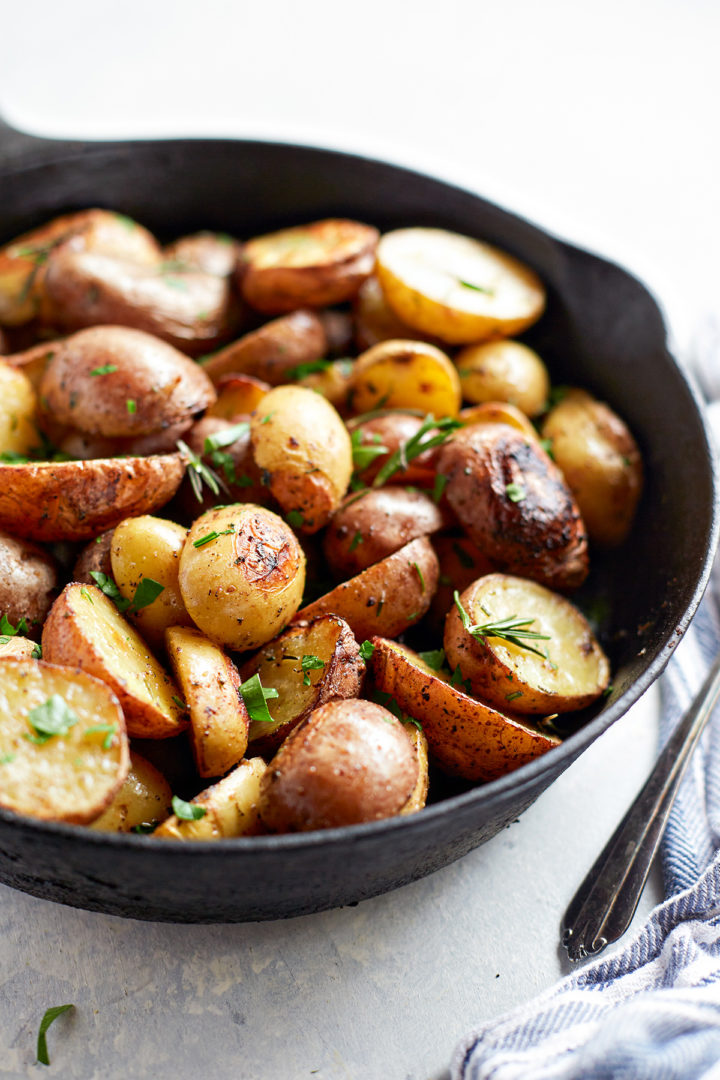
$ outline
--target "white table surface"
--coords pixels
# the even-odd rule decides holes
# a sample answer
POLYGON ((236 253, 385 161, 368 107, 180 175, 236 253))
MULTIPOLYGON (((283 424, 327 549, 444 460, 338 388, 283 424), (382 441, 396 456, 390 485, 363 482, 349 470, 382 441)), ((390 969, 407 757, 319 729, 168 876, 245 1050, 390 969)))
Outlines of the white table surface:
MULTIPOLYGON (((486 3, 475 0, 407 5, 373 0, 348 8, 322 0, 298 4, 151 2, 24 4, 1 0, 0 106, 7 119, 38 134, 96 137, 204 134, 270 137, 354 149, 414 165, 461 182, 575 242, 615 259, 641 276, 658 296, 680 347, 689 347, 698 318, 718 304, 717 252, 720 247, 717 137, 719 8, 714 0, 486 3)), ((656 753, 657 691, 653 690, 554 784, 523 817, 479 850, 429 878, 356 907, 275 923, 206 927, 147 924, 64 908, 0 887, 0 1076, 36 1076, 35 1037, 45 1007, 72 1001, 77 1009, 50 1028, 51 1074, 64 1077, 285 1080, 314 1076, 343 1080, 440 1080, 457 1039, 476 1022, 498 1014, 549 986, 566 970, 558 941, 558 922, 576 887, 644 778, 656 753)), ((652 878, 635 922, 661 895, 652 878)))

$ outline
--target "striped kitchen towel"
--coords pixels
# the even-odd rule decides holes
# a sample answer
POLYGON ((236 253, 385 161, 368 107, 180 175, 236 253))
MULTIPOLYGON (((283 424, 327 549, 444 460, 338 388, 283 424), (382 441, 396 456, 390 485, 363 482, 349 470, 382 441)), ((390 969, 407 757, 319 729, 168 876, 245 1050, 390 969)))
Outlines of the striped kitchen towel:
MULTIPOLYGON (((720 704, 692 759, 675 804, 662 845, 667 900, 654 910, 647 923, 624 947, 607 958, 591 962, 535 1000, 479 1027, 458 1046, 451 1065, 452 1080, 685 1080, 720 1077, 720 704)), ((662 677, 661 739, 665 738, 692 700, 720 646, 720 557, 697 615, 662 677)), ((720 430, 720 326, 711 323, 696 359, 696 372, 711 404, 710 418, 717 435, 720 430)))

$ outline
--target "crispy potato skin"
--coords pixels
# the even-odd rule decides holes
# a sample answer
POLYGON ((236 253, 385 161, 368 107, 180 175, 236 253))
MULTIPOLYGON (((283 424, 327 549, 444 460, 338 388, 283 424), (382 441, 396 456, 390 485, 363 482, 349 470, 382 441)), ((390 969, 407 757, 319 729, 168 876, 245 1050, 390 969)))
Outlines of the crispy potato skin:
POLYGON ((214 402, 216 395, 210 380, 200 367, 170 345, 146 333, 125 327, 104 325, 90 328, 72 335, 56 346, 40 385, 40 393, 55 421, 84 432, 109 437, 134 437, 152 434, 184 422, 189 426, 192 418, 214 402), (114 370, 97 374, 104 366, 111 366, 114 370))
POLYGON ((314 711, 286 740, 271 763, 261 783, 260 815, 265 825, 273 832, 307 831, 382 819, 400 813, 417 785, 419 765, 410 740, 402 724, 385 709, 368 701, 354 699, 329 702, 314 711))
POLYGON ((68 251, 57 252, 49 264, 44 282, 44 292, 41 317, 44 323, 65 332, 103 325, 118 325, 135 328, 157 337, 190 355, 198 355, 216 346, 232 334, 236 320, 231 289, 227 279, 195 270, 166 272, 161 265, 149 267, 94 252, 68 251))
MULTIPOLYGON (((416 435, 423 422, 422 418, 407 412, 382 410, 380 414, 359 423, 350 422, 350 427, 353 432, 360 430, 360 446, 386 447, 387 453, 378 455, 364 470, 359 471, 359 478, 365 485, 370 485, 389 456, 416 435)), ((387 484, 406 484, 424 487, 432 487, 436 476, 437 448, 432 448, 410 461, 407 467, 399 469, 388 479, 387 484)))
POLYGON ((531 442, 518 431, 505 424, 477 424, 457 431, 441 448, 438 457, 438 471, 448 477, 445 493, 448 501, 475 544, 502 569, 540 582, 551 588, 570 590, 581 585, 588 573, 587 537, 579 510, 561 473, 538 444, 531 442), (514 502, 507 489, 514 484, 521 498, 514 502))
POLYGON ((323 537, 323 548, 330 570, 342 581, 359 573, 397 551, 412 540, 436 532, 449 524, 449 516, 430 498, 421 492, 398 487, 372 489, 359 498, 351 495, 333 517, 323 537))
POLYGON ((490 781, 518 768, 559 744, 559 739, 531 727, 522 719, 504 711, 499 711, 467 694, 434 671, 410 648, 393 641, 373 637, 375 649, 369 665, 374 685, 393 696, 400 709, 421 722, 431 758, 443 772, 472 781, 490 781))
POLYGON ((231 374, 244 374, 254 376, 274 386, 287 382, 289 372, 299 365, 323 358, 326 354, 328 343, 323 323, 315 312, 300 308, 280 318, 275 319, 228 345, 203 363, 203 370, 216 386, 222 377, 231 374))
POLYGON ((161 821, 166 818, 170 808, 172 797, 172 791, 166 779, 150 762, 135 751, 130 750, 130 767, 124 782, 111 803, 101 816, 93 821, 90 827, 97 831, 130 832, 137 826, 161 821))
POLYGON ((358 644, 347 622, 334 615, 322 615, 309 623, 292 627, 266 646, 242 667, 243 682, 259 672, 263 686, 278 689, 279 697, 268 701, 268 708, 276 726, 254 721, 249 729, 252 751, 266 757, 273 754, 290 732, 302 722, 310 712, 332 699, 354 698, 359 694, 365 672, 365 665, 360 655, 358 644), (324 661, 324 667, 303 673, 302 658, 306 655, 315 656, 324 661))
POLYGON ((111 552, 112 540, 114 529, 109 529, 91 541, 82 549, 74 566, 72 574, 73 581, 85 584, 95 584, 91 573, 96 571, 112 577, 111 552))
POLYGON ((530 645, 547 650, 547 657, 539 656, 516 644, 494 636, 478 639, 467 632, 455 605, 449 612, 445 623, 444 646, 449 665, 460 669, 463 679, 469 679, 474 693, 497 708, 505 709, 510 702, 513 712, 532 715, 568 712, 586 707, 599 697, 609 682, 610 669, 608 661, 584 616, 569 600, 532 581, 501 574, 490 574, 471 584, 459 598, 473 625, 486 623, 489 617, 505 618, 511 615, 532 620, 529 629, 546 635, 547 640, 529 641, 530 645))
POLYGON ((581 389, 572 389, 549 413, 542 426, 543 436, 551 440, 554 457, 578 503, 592 543, 604 548, 613 548, 622 544, 630 530, 643 487, 643 469, 640 451, 625 422, 606 405, 581 389))
POLYGON ((254 835, 261 831, 258 815, 261 780, 267 768, 266 763, 260 758, 253 758, 243 761, 220 781, 198 794, 191 802, 205 810, 204 816, 196 820, 184 820, 172 815, 155 830, 154 836, 164 839, 179 840, 209 841, 235 836, 254 835))
POLYGON ((300 307, 325 307, 344 302, 352 298, 373 269, 379 233, 374 227, 343 219, 325 219, 311 224, 283 230, 248 241, 243 248, 238 264, 238 281, 244 297, 257 310, 270 314, 292 311, 300 307))
POLYGON ((274 387, 265 397, 260 408, 251 418, 251 444, 256 465, 263 473, 270 491, 285 513, 294 512, 303 515, 298 527, 304 533, 314 533, 324 526, 338 507, 347 489, 352 472, 352 448, 350 435, 340 416, 330 403, 314 392, 299 386, 274 387))
POLYGON ((503 340, 467 346, 459 351, 455 359, 460 375, 464 400, 474 404, 486 402, 507 402, 516 406, 527 416, 534 417, 542 413, 546 406, 550 389, 550 380, 546 367, 536 352, 516 341, 503 340))
POLYGON ((436 556, 428 537, 420 537, 348 581, 341 583, 328 593, 301 609, 297 614, 297 620, 311 619, 321 614, 334 613, 346 620, 359 640, 367 639, 378 633, 390 637, 395 637, 419 620, 428 609, 437 586, 439 570, 436 556))
POLYGON ((185 462, 179 454, 140 458, 0 465, 0 526, 17 535, 41 541, 89 540, 127 517, 151 512, 165 505, 175 493, 185 472, 185 462))
POLYGON ((305 556, 292 530, 279 516, 264 508, 253 504, 235 504, 207 512, 192 524, 180 559, 179 580, 181 593, 187 610, 196 625, 214 642, 241 651, 259 647, 271 639, 291 621, 301 603, 305 580, 305 556), (211 533, 219 534, 209 542, 201 543, 211 533))
POLYGON ((153 647, 163 646, 166 628, 176 626, 189 626, 193 624, 185 608, 180 591, 178 578, 180 556, 187 537, 187 530, 174 522, 148 515, 143 515, 122 521, 113 532, 110 550, 112 576, 124 598, 132 601, 142 578, 149 578, 163 586, 163 590, 154 601, 136 612, 128 613, 130 620, 153 647))
POLYGON ((3 659, 0 664, 0 759, 4 759, 0 789, 0 806, 40 819, 86 824, 99 816, 112 801, 127 774, 129 762, 128 742, 123 714, 117 698, 104 683, 73 666, 59 666, 36 660, 3 659), (57 693, 77 719, 65 735, 52 738, 39 746, 23 736, 33 733, 27 717, 33 709, 44 704, 57 693), (98 725, 106 725, 104 731, 90 731, 98 725))
POLYGON ((178 269, 192 269, 222 277, 229 277, 234 271, 240 247, 239 243, 228 235, 209 231, 200 232, 179 238, 165 247, 163 252, 165 264, 177 264, 178 269))
POLYGON ((50 663, 73 665, 101 680, 116 694, 124 713, 128 732, 133 737, 158 739, 172 737, 186 729, 188 723, 175 699, 179 697, 177 688, 132 626, 119 613, 112 602, 95 586, 69 583, 54 603, 44 625, 41 639, 44 658, 50 663))
POLYGON ((379 407, 418 409, 425 414, 432 413, 436 416, 457 416, 461 405, 461 383, 457 370, 446 354, 433 345, 412 340, 391 339, 380 343, 360 355, 355 362, 352 379, 351 400, 353 411, 363 413, 379 407))
POLYGON ((0 532, 0 615, 4 614, 15 626, 21 618, 26 618, 29 636, 36 637, 55 597, 58 583, 58 574, 56 562, 49 552, 35 544, 0 532))

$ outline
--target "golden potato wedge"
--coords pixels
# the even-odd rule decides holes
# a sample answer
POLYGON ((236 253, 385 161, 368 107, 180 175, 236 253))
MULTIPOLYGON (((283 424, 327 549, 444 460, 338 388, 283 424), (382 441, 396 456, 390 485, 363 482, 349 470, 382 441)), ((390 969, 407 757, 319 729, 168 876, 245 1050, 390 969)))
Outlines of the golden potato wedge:
POLYGON ((165 635, 168 655, 189 714, 191 745, 198 773, 202 777, 222 776, 241 760, 247 748, 250 718, 240 693, 240 678, 234 663, 222 650, 197 629, 184 626, 169 627, 165 635))
POLYGON ((387 302, 377 277, 373 274, 365 280, 358 291, 353 304, 354 334, 356 346, 361 352, 389 339, 420 340, 432 345, 441 346, 440 341, 423 334, 401 320, 387 302))
POLYGON ((480 423, 455 431, 440 449, 437 461, 438 471, 447 477, 445 496, 473 542, 501 569, 539 581, 549 587, 568 590, 581 585, 588 573, 587 537, 580 512, 560 471, 538 443, 505 423, 480 423))
POLYGON ((41 316, 42 323, 65 332, 95 326, 110 325, 130 327, 157 337, 190 355, 205 353, 230 337, 237 322, 232 290, 228 279, 195 270, 177 270, 163 265, 147 266, 99 253, 69 250, 60 250, 50 260, 44 277, 41 316))
POLYGON ((24 619, 26 625, 25 632, 35 637, 55 597, 58 583, 58 570, 56 561, 50 553, 41 547, 26 540, 18 539, 6 533, 0 533, 0 615, 6 616, 13 625, 24 619))
POLYGON ((429 783, 428 742, 421 728, 412 722, 404 723, 405 730, 411 742, 418 764, 418 777, 416 785, 408 799, 399 812, 400 815, 407 815, 419 811, 426 805, 429 783))
POLYGON ((270 384, 253 376, 240 374, 224 376, 219 379, 217 385, 217 399, 206 411, 206 417, 215 417, 231 421, 240 416, 248 415, 257 409, 270 388, 270 384))
POLYGON ((91 823, 91 828, 98 831, 121 832, 143 831, 143 825, 150 831, 152 826, 166 819, 170 811, 172 792, 167 780, 150 762, 135 751, 131 750, 129 771, 121 787, 106 810, 91 823))
MULTIPOLYGON (((347 422, 352 435, 353 448, 356 453, 361 448, 368 448, 373 452, 365 455, 370 458, 368 465, 356 467, 357 478, 365 485, 371 485, 381 468, 386 464, 388 458, 417 435, 423 423, 423 418, 416 413, 388 410, 378 410, 365 418, 360 417, 347 422)), ((432 488, 435 483, 438 448, 434 447, 408 461, 407 465, 398 469, 387 479, 386 484, 403 484, 432 488)))
POLYGON ((193 269, 225 278, 234 272, 240 246, 238 242, 227 234, 203 230, 194 234, 182 237, 165 247, 163 253, 163 262, 166 268, 176 265, 180 269, 193 269))
POLYGON ((202 815, 195 819, 185 819, 172 815, 157 828, 153 835, 164 839, 206 841, 245 835, 253 835, 260 831, 258 812, 260 797, 260 783, 268 767, 262 758, 253 758, 243 761, 224 778, 192 799, 190 805, 196 813, 202 811, 202 815))
POLYGON ((40 438, 35 421, 35 414, 37 402, 35 392, 27 375, 20 369, 0 359, 0 460, 11 460, 14 455, 27 456, 30 451, 39 446, 40 438))
POLYGON ((313 533, 326 524, 339 505, 346 492, 352 472, 352 448, 350 435, 338 413, 328 401, 304 387, 294 386, 280 386, 270 391, 263 400, 261 408, 251 417, 251 442, 256 465, 263 472, 268 488, 293 526, 305 533, 313 533))
POLYGON ((359 496, 353 495, 349 497, 331 519, 323 538, 323 550, 330 570, 340 581, 354 576, 393 553, 417 537, 431 535, 451 523, 449 516, 427 495, 419 491, 396 487, 373 489, 359 496))
POLYGON ((84 584, 91 584, 96 583, 92 573, 100 573, 112 578, 111 549, 114 529, 109 529, 102 533, 83 548, 76 561, 72 573, 72 580, 84 584))
POLYGON ((545 289, 536 273, 520 261, 490 245, 469 237, 435 228, 405 228, 386 233, 378 243, 376 272, 387 302, 400 318, 419 331, 433 335, 450 344, 463 344, 516 335, 537 321, 545 309, 545 289))
POLYGON ((266 646, 242 667, 244 681, 258 673, 263 687, 278 691, 278 697, 268 699, 267 704, 272 721, 252 721, 250 728, 249 739, 253 752, 266 756, 275 752, 287 735, 313 710, 332 698, 350 698, 358 696, 365 670, 358 645, 347 623, 336 615, 321 615, 308 624, 292 627, 266 646))
POLYGON ((537 443, 541 440, 537 431, 524 412, 510 403, 494 401, 495 402, 486 402, 461 409, 458 419, 466 426, 482 423, 492 423, 505 424, 515 428, 526 436, 528 440, 537 443))
POLYGON ((0 527, 16 535, 42 541, 89 540, 127 517, 150 513, 165 505, 176 492, 185 472, 186 464, 180 453, 123 459, 99 459, 88 461, 46 462, 12 465, 0 464, 0 527))
POLYGON ((111 573, 123 597, 132 603, 127 614, 144 638, 155 647, 163 647, 166 628, 173 626, 192 626, 192 621, 185 608, 179 585, 179 560, 187 535, 187 529, 173 522, 148 515, 144 515, 122 521, 113 532, 110 549, 111 573), (163 587, 156 598, 138 605, 139 590, 144 579, 163 587))
POLYGON ((378 232, 374 227, 343 219, 328 219, 286 229, 250 240, 245 245, 238 261, 238 277, 243 296, 257 310, 270 314, 292 311, 300 307, 324 307, 344 302, 352 298, 373 269, 378 232))
POLYGON ((300 309, 272 321, 249 333, 210 356, 202 359, 203 370, 216 386, 222 377, 234 374, 251 375, 273 385, 280 385, 288 380, 289 374, 300 366, 324 357, 328 344, 324 326, 319 316, 313 311, 300 309))
POLYGON ((112 801, 128 771, 129 753, 123 713, 116 697, 104 683, 82 671, 34 660, 4 659, 0 662, 0 805, 15 812, 43 819, 84 824, 99 816, 112 801))
POLYGON ((50 663, 74 665, 105 682, 117 696, 125 715, 128 733, 137 738, 167 738, 178 734, 187 727, 183 704, 177 688, 137 632, 119 612, 115 606, 96 586, 69 583, 51 609, 44 626, 42 636, 43 657, 50 663))
POLYGON ((551 441, 553 456, 577 502, 592 543, 604 548, 616 547, 623 543, 631 528, 643 486, 643 469, 640 451, 626 424, 615 412, 582 389, 570 389, 549 413, 542 425, 542 434, 551 441))
POLYGON ((437 558, 428 537, 421 537, 412 541, 397 551, 298 611, 296 620, 310 620, 321 614, 333 613, 346 620, 358 640, 369 638, 378 633, 388 637, 395 637, 417 622, 428 610, 437 585, 439 571, 437 558))
POLYGON ((463 399, 474 404, 486 402, 507 402, 514 405, 529 417, 536 417, 545 410, 550 390, 550 380, 546 366, 536 352, 520 342, 509 340, 502 340, 467 346, 459 351, 455 358, 461 381, 463 399))
POLYGON ((474 583, 458 597, 465 616, 457 605, 449 612, 445 626, 444 647, 451 668, 459 667, 462 677, 469 680, 475 694, 501 709, 511 705, 513 712, 523 714, 546 714, 573 711, 589 705, 601 695, 609 683, 610 669, 609 662, 582 613, 567 599, 534 582, 504 574, 489 574, 474 583))
POLYGON ((16 635, 12 636, 4 635, 0 635, 0 659, 15 658, 13 659, 24 660, 35 658, 39 658, 39 648, 37 644, 31 640, 23 636, 16 635))
POLYGON ((270 640, 290 622, 301 602, 305 583, 305 556, 293 531, 279 516, 264 508, 251 504, 235 504, 208 511, 193 523, 180 557, 179 584, 186 609, 197 626, 214 642, 241 651, 256 648, 270 640))
POLYGON ((135 437, 162 431, 184 421, 189 425, 195 415, 203 411, 215 401, 216 395, 210 380, 200 367, 170 345, 144 332, 123 326, 95 326, 72 335, 57 345, 40 384, 40 393, 45 408, 57 422, 87 433, 110 437, 135 437))
POLYGON ((356 413, 364 413, 380 407, 418 409, 424 414, 430 413, 438 417, 458 415, 461 403, 461 383, 457 370, 446 354, 434 346, 420 342, 394 339, 381 342, 359 356, 353 370, 351 393, 351 408, 356 413))
POLYGON ((375 686, 393 698, 401 710, 420 721, 432 760, 446 773, 473 781, 490 781, 516 769, 558 745, 559 739, 534 728, 504 709, 499 711, 472 697, 460 687, 451 685, 445 672, 434 670, 413 650, 397 642, 375 637, 371 640, 375 648, 369 666, 375 686))

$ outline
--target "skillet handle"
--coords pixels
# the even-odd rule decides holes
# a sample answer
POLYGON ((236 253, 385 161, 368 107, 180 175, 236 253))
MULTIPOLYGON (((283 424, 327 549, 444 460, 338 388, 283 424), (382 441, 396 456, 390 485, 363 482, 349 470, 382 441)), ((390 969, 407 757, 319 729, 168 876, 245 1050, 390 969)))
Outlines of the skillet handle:
MULTIPOLYGON (((47 139, 25 133, 14 128, 0 115, 0 168, 9 165, 24 162, 38 156, 39 152, 51 146, 56 148, 63 144, 59 141, 47 139)), ((71 145, 68 141, 67 145, 71 145)))

